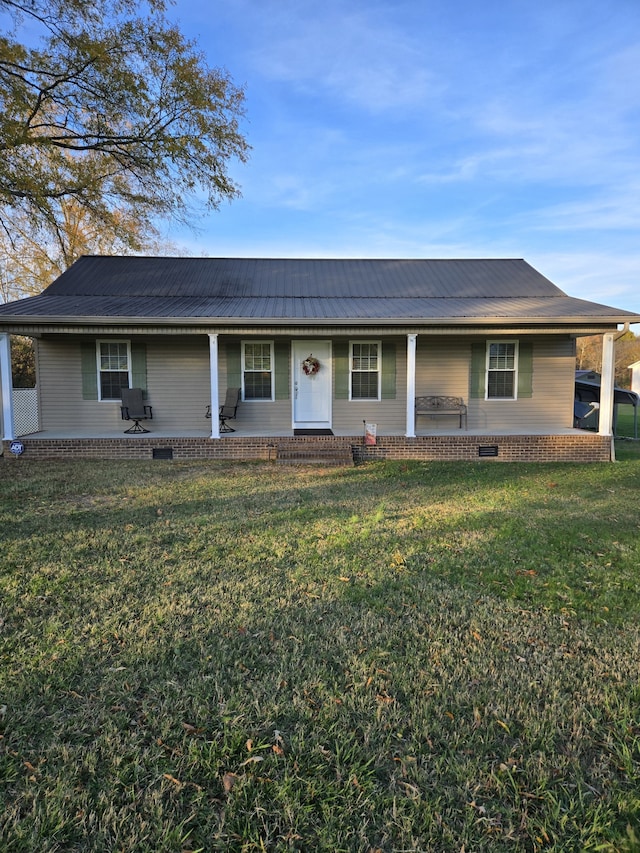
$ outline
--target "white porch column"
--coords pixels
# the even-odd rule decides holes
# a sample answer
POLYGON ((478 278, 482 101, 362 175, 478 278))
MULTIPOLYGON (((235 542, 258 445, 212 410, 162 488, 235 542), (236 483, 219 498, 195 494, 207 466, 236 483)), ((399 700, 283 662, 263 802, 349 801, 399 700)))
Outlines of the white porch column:
POLYGON ((220 439, 218 411, 219 405, 218 366, 218 335, 214 333, 209 333, 210 363, 210 381, 211 403, 211 439, 220 439))
POLYGON ((416 354, 417 334, 407 334, 407 377, 406 400, 406 437, 412 438, 416 436, 415 429, 415 399, 416 377, 416 354))
POLYGON ((600 393, 599 422, 599 434, 611 436, 613 432, 614 391, 615 379, 615 333, 605 333, 603 337, 602 366, 600 393))
POLYGON ((0 384, 2 403, 2 418, 3 438, 8 441, 12 440, 16 437, 14 427, 13 400, 10 336, 8 333, 0 333, 0 384))

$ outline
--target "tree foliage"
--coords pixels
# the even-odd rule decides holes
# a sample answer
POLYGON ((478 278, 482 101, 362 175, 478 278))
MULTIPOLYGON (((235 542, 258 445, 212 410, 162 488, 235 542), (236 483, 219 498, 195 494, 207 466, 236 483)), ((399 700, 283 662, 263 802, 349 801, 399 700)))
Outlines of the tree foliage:
POLYGON ((12 383, 14 388, 34 388, 36 384, 35 354, 32 340, 28 337, 13 335, 11 337, 11 351, 12 383))
POLYGON ((232 160, 246 161, 248 146, 238 126, 243 115, 244 92, 234 85, 227 72, 209 67, 202 53, 167 20, 163 0, 11 0, 0 0, 3 33, 0 37, 0 225, 10 242, 35 241, 40 245, 55 244, 65 267, 78 255, 68 244, 70 217, 83 223, 84 232, 107 233, 124 248, 135 252, 151 233, 155 238, 154 221, 163 216, 188 223, 198 202, 211 210, 240 194, 227 169, 232 160))
MULTIPOLYGON (((615 346, 615 381, 618 386, 624 388, 630 388, 630 375, 629 366, 640 359, 640 337, 635 335, 632 331, 628 331, 617 340, 615 346)), ((590 370, 601 374, 602 364, 603 335, 596 335, 587 337, 578 338, 576 348, 576 369, 581 370, 590 370)))

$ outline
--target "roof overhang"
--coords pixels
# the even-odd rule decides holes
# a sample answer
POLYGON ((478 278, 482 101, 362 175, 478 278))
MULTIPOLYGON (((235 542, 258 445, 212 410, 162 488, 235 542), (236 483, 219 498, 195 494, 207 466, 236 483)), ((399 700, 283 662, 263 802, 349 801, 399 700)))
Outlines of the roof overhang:
POLYGON ((306 333, 317 331, 377 328, 398 333, 428 333, 432 335, 501 333, 518 334, 561 333, 576 336, 596 335, 614 331, 626 324, 640 323, 640 316, 622 319, 618 316, 590 318, 578 317, 551 318, 547 317, 478 317, 404 318, 343 318, 261 317, 257 318, 237 317, 148 317, 126 316, 43 316, 5 315, 0 318, 0 330, 14 334, 34 335, 43 334, 91 334, 96 333, 183 334, 232 333, 281 329, 286 333, 301 329, 306 333))

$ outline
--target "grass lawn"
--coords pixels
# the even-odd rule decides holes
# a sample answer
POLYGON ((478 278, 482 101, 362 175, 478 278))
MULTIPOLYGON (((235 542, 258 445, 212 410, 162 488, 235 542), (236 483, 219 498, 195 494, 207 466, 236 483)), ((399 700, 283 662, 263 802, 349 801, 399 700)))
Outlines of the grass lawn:
POLYGON ((633 438, 634 439, 640 438, 640 423, 637 425, 634 417, 634 407, 626 404, 619 404, 617 408, 617 415, 616 434, 621 437, 633 438))
POLYGON ((384 851, 639 851, 640 840, 640 446, 618 441, 617 464, 373 463, 346 470, 291 469, 263 464, 0 461, 0 835, 3 851, 137 851, 384 851))

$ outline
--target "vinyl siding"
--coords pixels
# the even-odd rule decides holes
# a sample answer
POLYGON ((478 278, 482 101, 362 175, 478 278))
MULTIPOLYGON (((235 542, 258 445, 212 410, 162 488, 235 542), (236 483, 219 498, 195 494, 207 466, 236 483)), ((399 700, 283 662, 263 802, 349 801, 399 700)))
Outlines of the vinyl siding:
MULTIPOLYGON (((333 417, 333 430, 340 434, 361 435, 364 431, 364 423, 376 423, 378 434, 404 434, 406 430, 406 356, 407 346, 405 337, 386 338, 379 335, 375 338, 383 340, 383 378, 382 399, 378 401, 344 399, 348 392, 348 379, 343 383, 345 391, 338 399, 334 388, 333 417), (395 398, 387 398, 391 384, 395 384, 395 398), (395 379, 391 380, 392 368, 395 359, 395 379), (387 342, 393 345, 387 347, 387 342)), ((348 350, 343 347, 345 354, 343 365, 348 371, 348 350)), ((357 341, 359 335, 352 335, 348 340, 357 341)), ((340 348, 334 346, 334 352, 340 348)))
MULTIPOLYGON (((206 429, 208 422, 205 418, 206 405, 209 401, 209 360, 208 339, 203 337, 148 339, 144 341, 146 347, 147 401, 153 408, 153 430, 179 433, 183 430, 206 429)), ((83 399, 82 382, 81 340, 42 339, 38 342, 39 356, 39 383, 41 399, 41 429, 53 431, 68 430, 72 432, 81 431, 97 434, 123 428, 119 403, 83 399)))
MULTIPOLYGON (((533 374, 532 397, 511 401, 487 400, 470 397, 471 342, 483 342, 483 338, 430 336, 426 334, 418 336, 416 358, 416 393, 462 396, 468 407, 468 428, 523 433, 533 429, 550 432, 572 426, 574 368, 575 364, 573 341, 567 336, 533 336, 533 374)), ((207 429, 210 422, 205 417, 206 406, 210 403, 209 344, 206 335, 137 338, 146 348, 147 402, 153 406, 153 430, 180 435, 184 430, 207 429)), ((106 431, 123 431, 119 403, 83 399, 81 347, 82 338, 45 338, 38 340, 39 387, 42 430, 99 435, 106 431)), ((361 435, 364 421, 377 423, 379 436, 404 434, 406 427, 406 337, 389 338, 395 342, 395 398, 376 401, 350 401, 336 395, 337 377, 334 382, 333 427, 338 434, 361 435)), ((238 411, 238 426, 247 431, 288 434, 291 429, 291 399, 242 402, 238 411)), ((221 336, 219 340, 219 397, 224 400, 229 370, 236 382, 233 353, 239 339, 221 336)), ((452 430, 456 419, 436 418, 419 417, 416 424, 417 433, 452 430)), ((334 352, 338 352, 340 339, 334 338, 334 352)))
POLYGON ((533 361, 532 392, 530 397, 521 397, 514 401, 474 399, 467 399, 469 429, 512 431, 516 433, 532 430, 549 430, 571 428, 573 421, 573 409, 575 362, 573 341, 568 336, 532 337, 533 351, 533 361))

